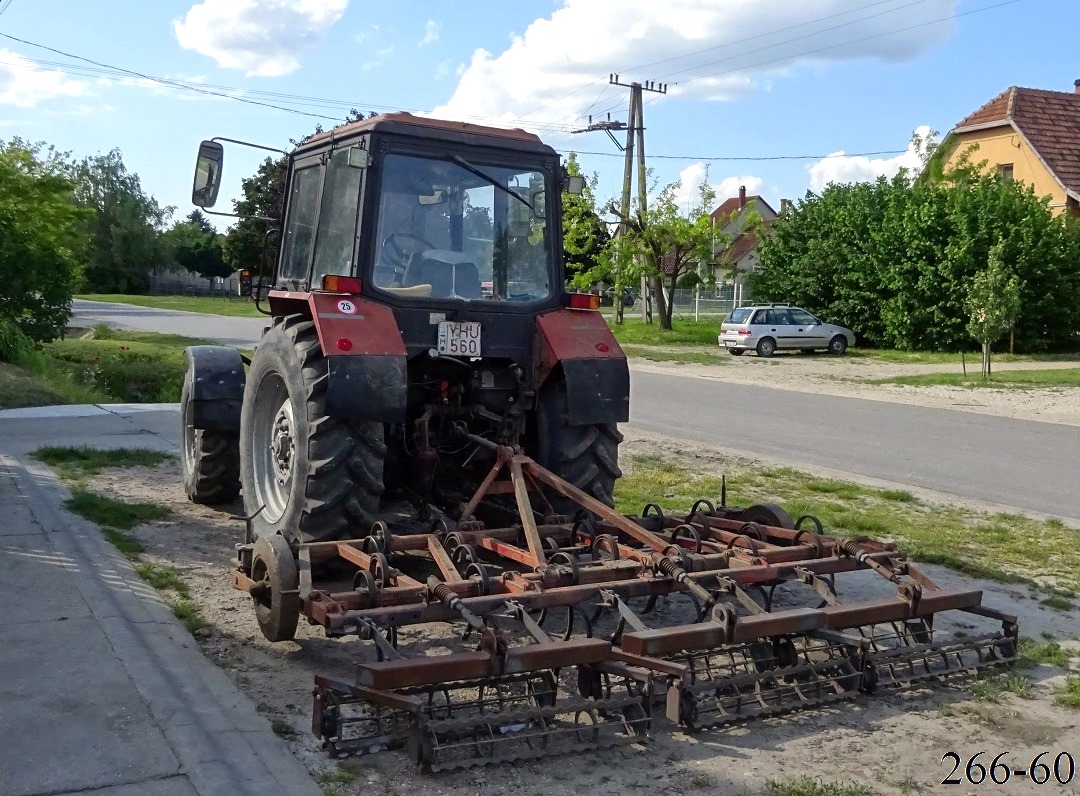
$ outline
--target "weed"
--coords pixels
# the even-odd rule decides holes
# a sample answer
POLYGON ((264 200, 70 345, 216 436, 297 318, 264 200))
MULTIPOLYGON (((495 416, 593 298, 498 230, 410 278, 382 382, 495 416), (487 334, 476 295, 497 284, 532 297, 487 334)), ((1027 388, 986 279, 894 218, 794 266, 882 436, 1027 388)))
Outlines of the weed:
POLYGON ((166 506, 154 503, 125 503, 77 488, 66 502, 67 508, 102 527, 123 530, 128 530, 143 523, 163 519, 171 514, 166 506))
POLYGON ((904 503, 917 503, 918 501, 911 493, 905 490, 884 490, 880 493, 880 497, 886 500, 904 503))
POLYGON ((868 786, 852 782, 827 782, 802 775, 788 781, 770 780, 766 782, 765 789, 766 796, 877 796, 877 791, 868 786))
POLYGON ((1048 631, 1044 630, 1045 631, 1041 631, 1040 635, 1044 640, 1051 641, 1055 638, 1052 633, 1048 631))
POLYGON ((1053 594, 1040 601, 1040 604, 1052 609, 1060 611, 1071 611, 1074 607, 1073 602, 1057 594, 1053 594))
POLYGON ((1031 687, 1030 681, 1022 675, 1013 673, 1003 675, 976 679, 970 683, 969 690, 975 699, 991 702, 996 702, 1002 694, 1008 692, 1025 699, 1030 697, 1031 687))
POLYGON ((1080 677, 1076 676, 1069 676, 1066 680, 1065 684, 1055 695, 1054 699, 1055 703, 1061 706, 1073 709, 1080 710, 1080 677))
POLYGON ((691 784, 695 787, 704 789, 712 787, 714 784, 714 777, 706 771, 696 771, 691 778, 691 784))
POLYGON ((136 571, 142 579, 155 589, 161 591, 172 590, 182 597, 186 598, 190 596, 190 591, 186 583, 181 580, 179 570, 171 566, 148 563, 140 563, 135 565, 136 571))
POLYGON ((908 796, 914 792, 918 792, 919 788, 918 782, 911 775, 907 775, 897 781, 896 786, 904 796, 908 796))
POLYGON ((1029 699, 1031 696, 1031 681, 1023 675, 1016 673, 1002 675, 1002 683, 1004 690, 1009 692, 1022 699, 1029 699))
MULTIPOLYGON (((271 728, 275 734, 283 738, 289 738, 293 737, 297 734, 295 728, 286 721, 278 718, 271 719, 271 728)), ((325 782, 339 782, 343 780, 331 779, 326 779, 325 782)), ((320 776, 315 777, 321 784, 325 781, 320 776)))
POLYGON ((170 607, 174 615, 183 623, 185 627, 190 633, 194 634, 198 631, 209 626, 209 624, 202 615, 201 608, 198 604, 188 599, 180 597, 170 602, 170 607))

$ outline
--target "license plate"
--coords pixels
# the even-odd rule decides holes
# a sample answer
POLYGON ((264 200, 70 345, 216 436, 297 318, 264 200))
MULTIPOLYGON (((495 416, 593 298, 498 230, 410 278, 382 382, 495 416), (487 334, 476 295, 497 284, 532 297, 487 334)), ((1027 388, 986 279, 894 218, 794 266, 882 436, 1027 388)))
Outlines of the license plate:
POLYGON ((437 351, 442 354, 446 354, 456 356, 481 357, 481 325, 477 322, 439 322, 437 344, 437 351))

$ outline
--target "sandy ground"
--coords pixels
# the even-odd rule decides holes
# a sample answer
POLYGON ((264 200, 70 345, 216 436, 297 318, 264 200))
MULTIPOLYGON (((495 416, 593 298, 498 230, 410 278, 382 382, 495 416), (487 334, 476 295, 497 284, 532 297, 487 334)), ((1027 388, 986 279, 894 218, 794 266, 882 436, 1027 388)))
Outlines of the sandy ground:
MULTIPOLYGON (((631 358, 632 369, 648 372, 668 373, 772 388, 910 404, 1074 425, 1080 425, 1080 388, 995 389, 934 386, 880 385, 863 383, 870 380, 929 373, 962 372, 959 364, 896 364, 848 356, 840 357, 783 353, 768 359, 761 359, 752 354, 728 358, 715 365, 656 362, 638 358, 631 358)), ((1003 363, 994 366, 994 371, 1069 368, 1080 367, 1080 361, 1003 363)), ((968 374, 978 377, 979 362, 968 362, 968 374)))
MULTIPOLYGON (((108 471, 90 480, 90 489, 127 501, 153 501, 166 504, 175 512, 170 520, 141 527, 135 533, 146 548, 144 559, 178 567, 210 625, 192 640, 252 698, 261 713, 293 732, 288 739, 292 751, 319 777, 345 768, 350 782, 325 785, 327 794, 476 794, 486 796, 532 796, 540 794, 623 794, 764 793, 766 780, 788 781, 803 773, 830 782, 860 782, 883 794, 944 793, 1080 793, 1080 770, 1069 789, 1049 784, 1038 786, 1014 776, 1006 786, 940 785, 951 769, 941 756, 954 751, 966 760, 976 752, 1006 753, 1013 767, 1025 767, 1040 752, 1071 752, 1080 763, 1080 713, 1054 706, 1051 693, 1065 679, 1065 670, 1043 665, 1027 672, 1034 682, 1029 700, 1007 695, 995 702, 974 700, 965 686, 926 688, 902 695, 864 698, 837 706, 688 737, 659 717, 648 741, 611 751, 495 768, 420 776, 402 752, 393 751, 336 763, 328 759, 309 730, 312 680, 317 673, 351 681, 354 664, 373 656, 367 642, 326 639, 319 628, 301 625, 295 642, 266 643, 256 627, 249 597, 231 587, 232 546, 242 539, 242 524, 228 518, 239 506, 216 509, 189 504, 183 495, 178 465, 108 471)), ((1072 639, 1080 630, 1080 612, 1056 612, 1029 598, 1026 588, 973 582, 931 566, 931 575, 944 586, 970 584, 985 589, 984 603, 1019 615, 1022 636, 1072 639)), ((733 468, 752 462, 682 446, 671 453, 685 463, 733 468)), ((402 643, 417 651, 426 644, 442 647, 453 643, 446 627, 424 627, 403 632, 402 643)), ((657 439, 630 435, 624 447, 627 462, 632 454, 656 450, 657 439)), ((866 585, 840 583, 841 598, 858 597, 866 585)), ((941 633, 969 626, 939 621, 941 633)))

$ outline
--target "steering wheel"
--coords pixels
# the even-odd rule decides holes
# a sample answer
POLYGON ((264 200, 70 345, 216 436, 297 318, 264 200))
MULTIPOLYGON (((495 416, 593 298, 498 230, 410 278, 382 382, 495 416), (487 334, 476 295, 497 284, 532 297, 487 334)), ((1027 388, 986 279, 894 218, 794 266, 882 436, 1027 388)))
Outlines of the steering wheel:
POLYGON ((382 242, 383 252, 395 270, 403 276, 417 255, 426 250, 434 248, 433 244, 415 234, 404 232, 395 232, 386 236, 382 242))

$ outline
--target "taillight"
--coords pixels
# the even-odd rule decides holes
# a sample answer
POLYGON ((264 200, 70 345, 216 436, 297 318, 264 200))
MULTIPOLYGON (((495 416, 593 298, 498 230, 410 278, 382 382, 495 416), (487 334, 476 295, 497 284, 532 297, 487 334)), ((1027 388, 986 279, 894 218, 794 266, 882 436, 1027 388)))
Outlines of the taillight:
POLYGON ((322 290, 334 293, 360 294, 362 287, 362 280, 357 277, 353 277, 327 274, 322 276, 322 290))
POLYGON ((737 335, 749 335, 751 331, 742 329, 737 329, 739 330, 735 330, 737 335))
POLYGON ((568 297, 567 305, 569 308, 583 310, 595 310, 599 309, 600 303, 600 296, 592 294, 571 293, 568 297))

